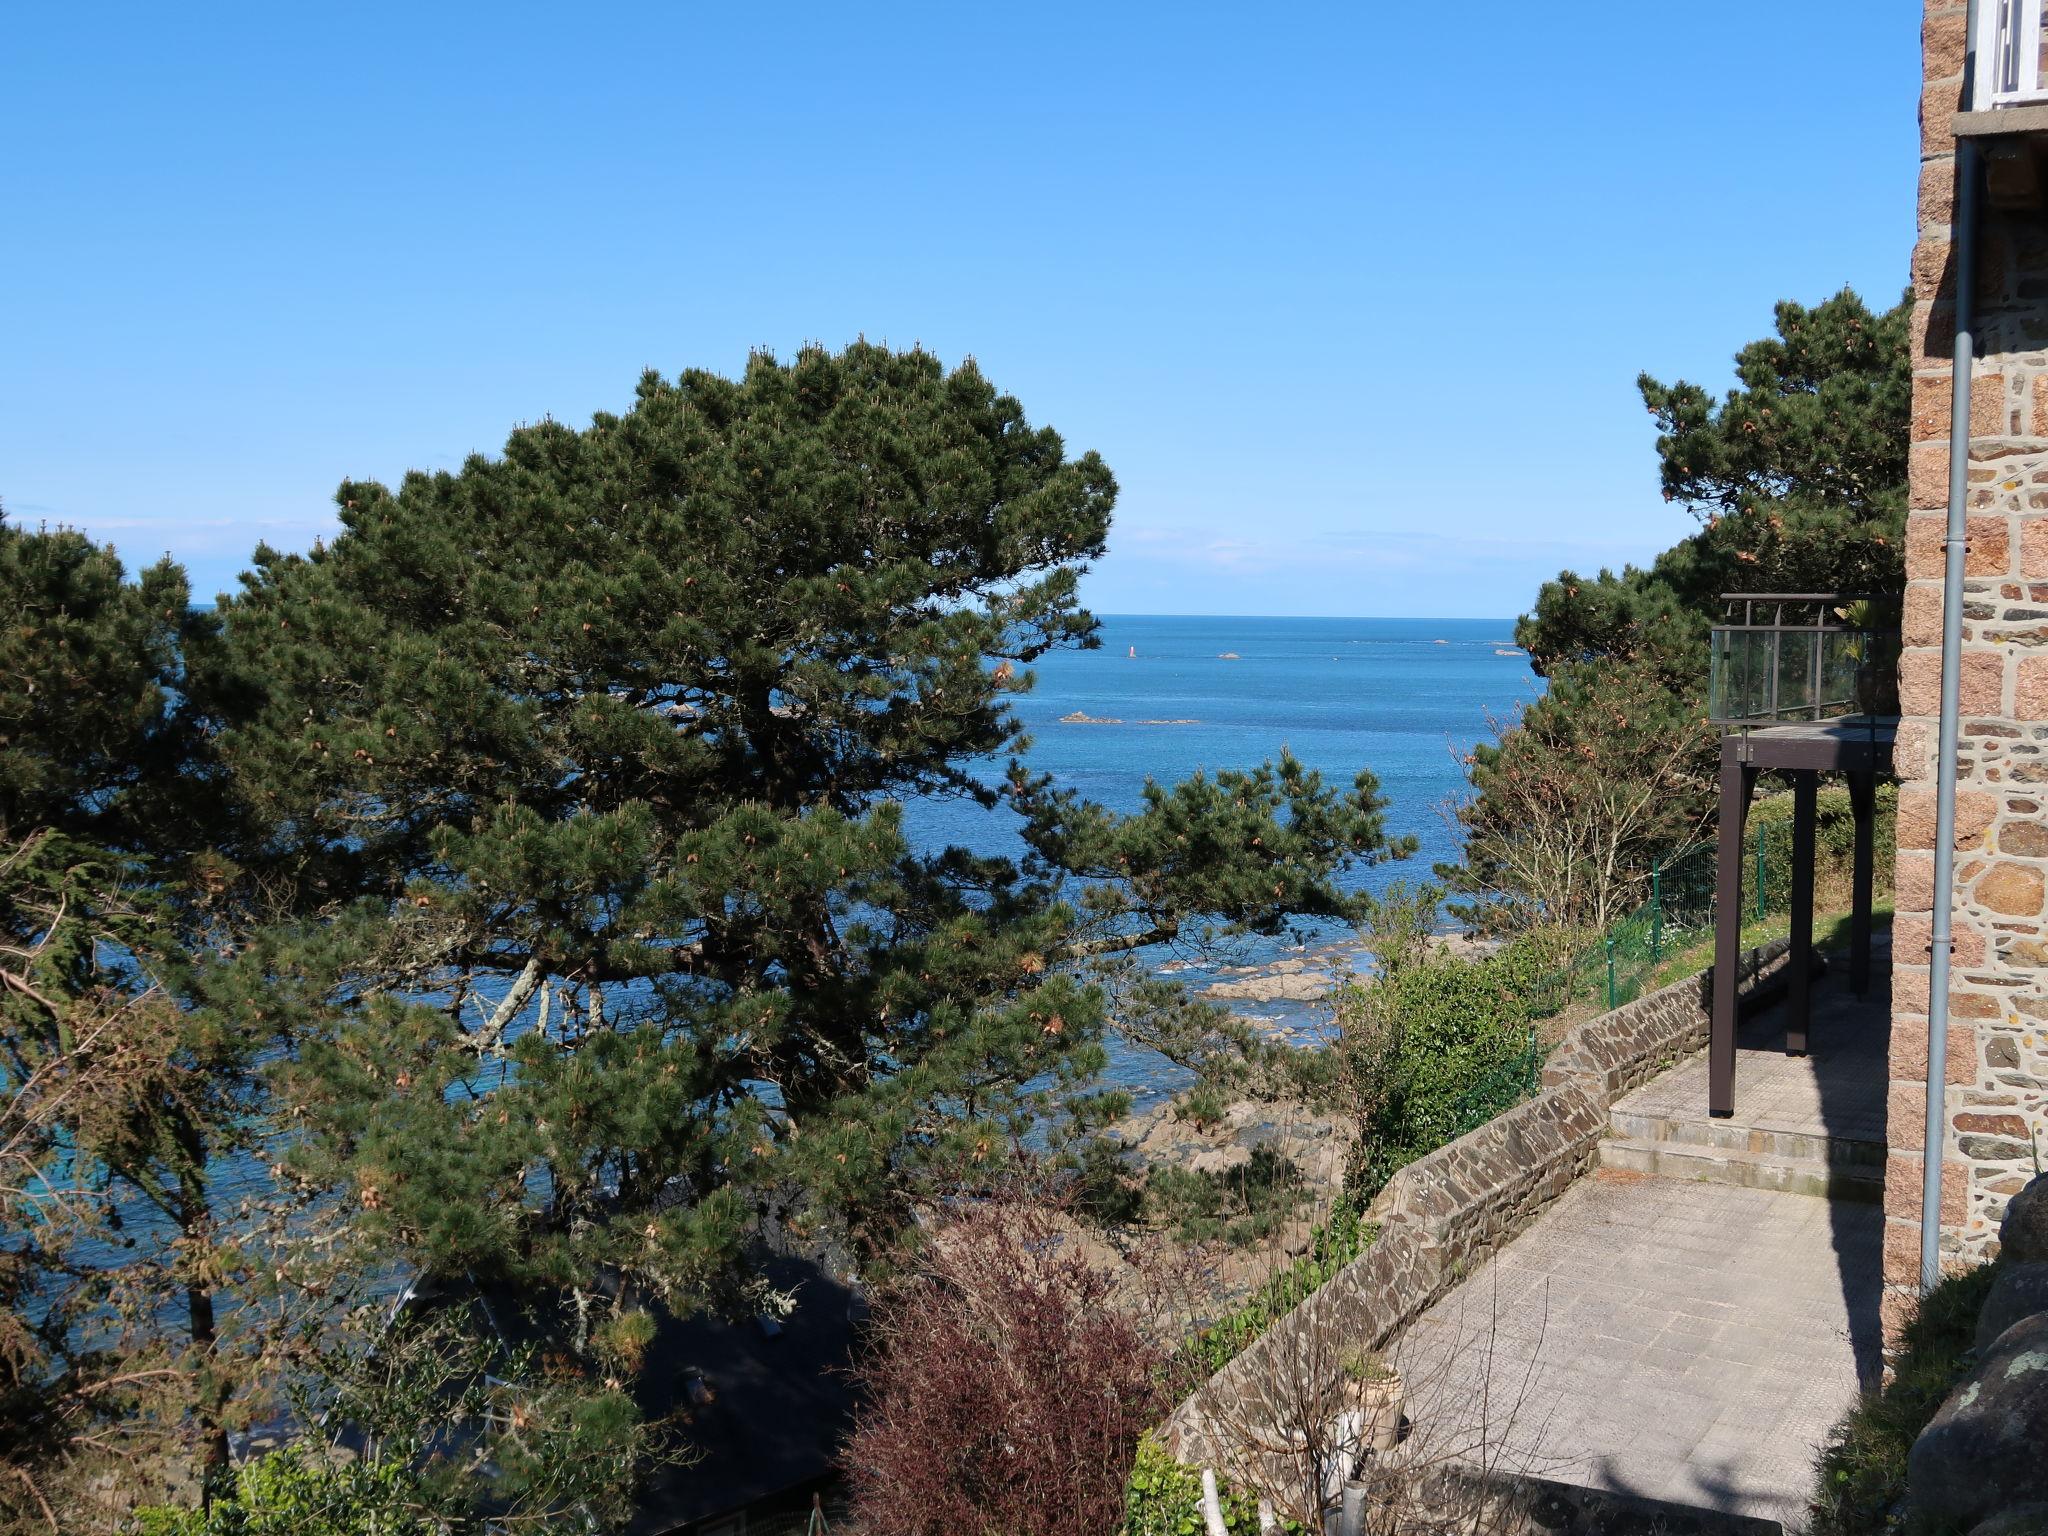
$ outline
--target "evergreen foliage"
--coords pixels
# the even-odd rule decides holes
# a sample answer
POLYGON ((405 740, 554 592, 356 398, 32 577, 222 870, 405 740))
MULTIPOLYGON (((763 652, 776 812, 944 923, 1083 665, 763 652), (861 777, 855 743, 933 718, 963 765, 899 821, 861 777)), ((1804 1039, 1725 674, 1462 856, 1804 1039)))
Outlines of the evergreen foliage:
POLYGON ((440 1536, 450 1525, 424 1511, 418 1479, 402 1460, 321 1462, 293 1449, 272 1452, 236 1468, 229 1492, 202 1509, 165 1505, 146 1506, 137 1512, 136 1536, 440 1536))
POLYGON ((116 557, 72 532, 26 531, 0 520, 0 604, 12 617, 0 637, 0 1519, 15 1510, 42 1515, 64 1486, 122 1457, 167 1453, 190 1436, 205 1468, 224 1464, 227 1403, 251 1362, 221 1328, 217 1294, 241 1264, 220 1226, 219 1158, 245 1147, 262 1097, 253 1068, 259 1041, 236 1020, 203 1006, 194 976, 215 962, 222 877, 199 794, 206 767, 188 667, 210 651, 211 625, 189 610, 183 573, 164 562, 130 583, 116 557))
MULTIPOLYGON (((365 1227, 430 1269, 574 1288, 602 1270, 680 1307, 737 1295, 763 1210, 795 1232, 884 1252, 914 1195, 968 1179, 1045 1114, 1100 1112, 1082 1090, 1102 1061, 1103 969, 1142 944, 1224 928, 1273 932, 1293 914, 1356 916, 1366 904, 1335 884, 1341 869, 1393 853, 1370 774, 1340 793, 1292 761, 1150 789, 1142 812, 1118 817, 1030 773, 1008 700, 1051 646, 1090 643, 1093 623, 1074 600, 1079 568, 1103 548, 1115 483, 1094 454, 1075 457, 969 366, 864 345, 751 362, 743 379, 646 376, 632 409, 579 430, 541 422, 452 473, 341 487, 343 534, 305 558, 268 552, 226 611, 222 696, 257 700, 216 742, 243 824, 262 830, 236 850, 246 869, 325 924, 293 963, 328 976, 327 1007, 307 1009, 289 1088, 305 1119, 297 1166, 308 1179, 348 1185, 365 1227), (910 847, 899 806, 920 794, 968 799, 1019 830, 1021 859, 910 847)), ((1144 1007, 1200 1036, 1211 1021, 1175 992, 1144 1007)))
POLYGON ((1471 759, 1474 799, 1458 811, 1465 860, 1439 870, 1462 899, 1461 916, 1508 931, 1541 922, 1596 926, 1638 902, 1651 860, 1710 828, 1713 813, 1713 737, 1704 720, 1708 632, 1729 592, 1836 592, 1866 595, 1894 614, 1903 589, 1907 425, 1911 391, 1907 301, 1878 314, 1847 288, 1815 307, 1780 302, 1773 334, 1736 353, 1737 385, 1718 401, 1699 385, 1640 377, 1638 387, 1659 431, 1656 446, 1664 495, 1697 515, 1702 526, 1643 569, 1559 574, 1518 624, 1516 637, 1550 687, 1471 759))
POLYGON ((1473 959, 1443 954, 1430 956, 1347 989, 1338 999, 1339 1038, 1333 1047, 1336 1094, 1360 1127, 1345 1178, 1345 1199, 1361 1211, 1397 1169, 1470 1130, 1467 1097, 1477 1085, 1531 1063, 1530 1026, 1543 1000, 1542 982, 1559 963, 1558 947, 1546 933, 1522 936, 1495 954, 1473 959))
POLYGON ((1291 759, 1149 789, 1137 814, 1114 815, 1032 772, 1010 702, 1049 648, 1094 643, 1076 580, 1104 546, 1115 481, 967 367, 863 345, 752 361, 743 378, 646 376, 631 409, 578 430, 543 421, 455 472, 341 487, 341 535, 303 557, 260 549, 241 592, 201 615, 169 563, 137 578, 74 533, 0 531, 0 874, 0 1522, 54 1511, 83 1531, 118 1519, 119 1491, 195 1455, 188 1493, 218 1495, 192 1529, 350 1528, 390 1494, 424 1520, 620 1518, 659 1437, 634 1408, 633 1379, 658 1311, 773 1306, 755 1272, 764 1247, 795 1245, 874 1278, 901 1259, 917 1204, 981 1188, 1039 1130, 1065 1148, 1119 1105, 1094 1085, 1110 1020, 1217 1075, 1242 1066, 1243 1034, 1148 971, 1144 948, 1369 912, 1345 871, 1408 850, 1386 835, 1375 781, 1332 787, 1291 759), (228 1433, 277 1408, 279 1382, 322 1388, 322 1414, 361 1424, 384 1410, 337 1382, 400 1351, 378 1288, 406 1276, 533 1297, 534 1315, 566 1320, 560 1360, 531 1374, 480 1333, 401 1392, 408 1424, 449 1423, 487 1377, 475 1421, 507 1424, 453 1482, 441 1446, 396 1434, 388 1465, 356 1472, 289 1457, 227 1482, 228 1433), (901 807, 926 795, 978 806, 1014 854, 912 846, 901 807))

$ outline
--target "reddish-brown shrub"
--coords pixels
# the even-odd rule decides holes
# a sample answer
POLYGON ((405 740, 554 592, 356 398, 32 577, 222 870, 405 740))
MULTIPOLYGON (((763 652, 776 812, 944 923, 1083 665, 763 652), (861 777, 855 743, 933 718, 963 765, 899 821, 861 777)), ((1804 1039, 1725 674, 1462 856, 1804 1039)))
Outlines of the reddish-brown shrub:
POLYGON ((845 1454, 859 1529, 871 1536, 958 1536, 1000 1531, 1007 1536, 1104 1536, 1121 1524, 1126 1486, 1139 1438, 1168 1408, 1160 1383, 1161 1354, 1109 1300, 1109 1284, 1046 1219, 1029 1209, 995 1205, 953 1219, 930 1241, 915 1273, 879 1307, 876 1349, 863 1373, 867 1400, 845 1454))

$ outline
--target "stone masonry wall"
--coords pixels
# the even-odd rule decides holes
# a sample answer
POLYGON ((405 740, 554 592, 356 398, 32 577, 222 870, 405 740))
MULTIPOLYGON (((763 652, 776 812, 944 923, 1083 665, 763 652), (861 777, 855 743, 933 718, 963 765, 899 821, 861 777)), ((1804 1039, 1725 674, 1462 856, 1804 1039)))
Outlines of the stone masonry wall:
MULTIPOLYGON (((2048 890, 2048 219, 1986 211, 1981 221, 1974 288, 1978 328, 1973 372, 1955 883, 1955 907, 1942 1189, 1943 1249, 1952 1264, 1979 1262, 1996 1253, 1998 1217, 2032 1169, 2030 1133, 2048 1143, 2048 927, 2044 927, 2044 890, 2048 890)), ((1951 230, 1955 161, 1952 116, 1960 106, 1966 22, 1964 5, 1931 0, 1924 16, 1918 242, 1912 264, 1914 310, 1909 522, 1897 768, 1900 778, 1885 1247, 1887 1322, 1895 1324, 1917 1281, 1925 1110, 1935 773, 1955 283, 1951 230)))

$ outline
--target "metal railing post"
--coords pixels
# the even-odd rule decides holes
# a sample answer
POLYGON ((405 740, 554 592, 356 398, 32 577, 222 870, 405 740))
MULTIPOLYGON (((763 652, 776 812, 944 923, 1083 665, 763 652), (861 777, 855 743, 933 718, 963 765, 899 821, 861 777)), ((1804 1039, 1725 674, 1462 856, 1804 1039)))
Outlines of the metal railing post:
POLYGON ((1663 922, 1661 891, 1661 860, 1654 860, 1651 873, 1652 937, 1652 964, 1661 960, 1661 942, 1663 922))
POLYGON ((1607 1006, 1610 1011, 1619 1006, 1616 993, 1615 942, 1610 934, 1605 940, 1607 983, 1607 1006))

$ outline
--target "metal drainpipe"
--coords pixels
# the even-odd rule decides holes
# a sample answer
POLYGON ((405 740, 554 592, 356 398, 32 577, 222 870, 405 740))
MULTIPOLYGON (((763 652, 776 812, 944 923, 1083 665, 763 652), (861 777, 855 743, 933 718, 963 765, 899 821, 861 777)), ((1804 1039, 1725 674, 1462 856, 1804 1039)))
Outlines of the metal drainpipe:
MULTIPOLYGON (((1928 1048, 1920 1262, 1921 1290, 1931 1290, 1940 1278, 1941 1185, 1947 1134, 1945 1095, 1951 949, 1961 630, 1963 614, 1973 348, 1973 288, 1977 226, 1977 171, 1975 146, 1969 138, 1956 140, 1953 257, 1955 277, 1953 373, 1938 736, 1937 741, 1937 795, 1930 954, 1928 1048)), ((1972 48, 1965 64, 1965 101, 1974 85, 1977 0, 1972 1, 1966 23, 1972 48)))

